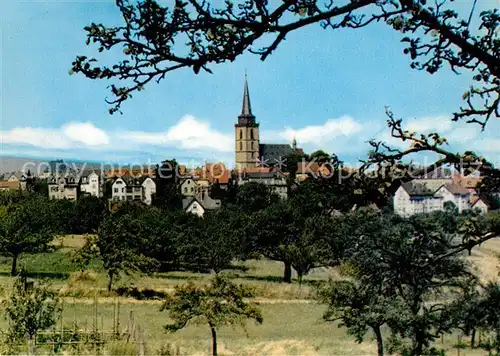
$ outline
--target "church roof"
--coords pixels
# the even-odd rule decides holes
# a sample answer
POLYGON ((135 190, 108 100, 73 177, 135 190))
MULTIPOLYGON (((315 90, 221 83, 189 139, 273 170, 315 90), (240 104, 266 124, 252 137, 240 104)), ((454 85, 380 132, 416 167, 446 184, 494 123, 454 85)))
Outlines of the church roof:
POLYGON ((265 161, 266 164, 275 164, 279 162, 282 162, 283 158, 293 152, 291 146, 288 144, 259 144, 259 154, 261 159, 265 161))
POLYGON ((242 110, 241 113, 238 117, 238 125, 254 125, 255 123, 255 117, 252 113, 251 107, 250 98, 248 87, 248 83, 247 78, 245 73, 244 93, 243 94, 242 110))

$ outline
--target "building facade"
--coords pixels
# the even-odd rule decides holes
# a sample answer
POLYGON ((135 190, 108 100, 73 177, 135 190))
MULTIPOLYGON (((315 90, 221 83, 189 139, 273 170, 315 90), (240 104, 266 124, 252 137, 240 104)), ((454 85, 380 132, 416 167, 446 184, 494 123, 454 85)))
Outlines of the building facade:
POLYGON ((77 200, 79 191, 79 180, 74 176, 69 174, 64 176, 52 176, 48 181, 48 193, 50 199, 60 199, 77 200))
POLYGON ((91 172, 84 171, 81 176, 80 183, 80 190, 82 194, 86 194, 91 196, 100 197, 102 196, 101 182, 99 174, 94 171, 89 171, 91 172))

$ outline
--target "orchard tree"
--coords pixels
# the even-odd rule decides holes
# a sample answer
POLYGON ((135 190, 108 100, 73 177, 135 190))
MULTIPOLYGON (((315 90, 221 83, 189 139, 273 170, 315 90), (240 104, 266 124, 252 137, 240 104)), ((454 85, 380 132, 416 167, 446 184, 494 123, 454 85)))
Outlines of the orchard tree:
POLYGON ((390 328, 392 337, 391 350, 402 354, 419 355, 432 351, 432 342, 444 334, 459 326, 455 311, 454 302, 463 298, 465 291, 476 281, 468 269, 466 262, 459 254, 467 249, 461 244, 454 244, 454 235, 447 232, 437 219, 425 219, 424 215, 407 220, 396 216, 385 216, 377 225, 370 222, 361 235, 355 228, 351 237, 354 248, 349 260, 354 267, 354 278, 364 288, 378 288, 379 294, 402 301, 397 313, 393 313, 387 324, 390 328), (442 295, 446 292, 446 299, 433 300, 432 296, 442 295))
POLYGON ((113 282, 122 273, 128 274, 134 271, 149 271, 153 268, 155 261, 151 258, 144 255, 141 251, 142 244, 147 243, 147 236, 144 236, 144 228, 143 221, 137 216, 133 214, 120 214, 114 213, 106 217, 101 224, 99 228, 97 237, 89 239, 87 243, 91 245, 90 250, 97 250, 98 254, 108 275, 108 291, 111 291, 113 282))
POLYGON ((248 182, 237 187, 237 192, 235 198, 235 203, 238 208, 244 212, 249 213, 253 213, 264 209, 270 205, 270 204, 279 200, 279 196, 273 192, 271 188, 267 185, 255 182, 248 182))
POLYGON ((48 200, 39 196, 32 196, 21 200, 14 204, 8 205, 5 213, 0 216, 0 254, 6 255, 12 258, 11 275, 16 275, 18 258, 23 254, 32 254, 46 251, 53 240, 57 229, 53 222, 52 210, 48 200))
POLYGON ((402 309, 402 299, 395 297, 386 297, 376 288, 364 284, 358 281, 331 281, 327 285, 320 288, 317 295, 318 300, 323 303, 327 304, 327 310, 323 316, 324 320, 330 322, 340 321, 339 327, 346 327, 349 334, 353 335, 359 343, 363 342, 365 336, 371 330, 376 338, 378 353, 379 356, 384 356, 384 340, 382 330, 384 326, 391 322, 402 309))
POLYGON ((264 321, 261 312, 256 305, 245 299, 253 296, 251 290, 244 286, 235 284, 225 277, 221 275, 216 275, 209 286, 198 286, 190 282, 184 286, 175 286, 175 291, 173 295, 168 295, 165 302, 161 308, 161 311, 169 311, 169 317, 174 322, 165 326, 166 330, 172 332, 185 328, 189 323, 202 324, 208 324, 211 332, 212 344, 212 355, 217 356, 217 330, 221 327, 227 325, 238 325, 245 326, 245 322, 249 319, 253 319, 260 324, 264 321))
POLYGON ((35 355, 36 337, 37 332, 48 329, 55 324, 60 310, 56 292, 52 290, 47 282, 41 282, 29 281, 24 273, 15 279, 12 293, 8 299, 3 302, 7 319, 9 324, 8 334, 9 342, 12 346, 19 340, 26 338, 28 347, 28 355, 35 355))

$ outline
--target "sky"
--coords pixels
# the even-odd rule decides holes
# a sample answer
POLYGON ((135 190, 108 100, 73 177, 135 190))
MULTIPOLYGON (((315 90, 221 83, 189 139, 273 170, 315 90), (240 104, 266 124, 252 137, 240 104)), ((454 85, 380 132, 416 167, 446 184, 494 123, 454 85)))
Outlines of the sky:
MULTIPOLYGON (((291 143, 294 136, 307 153, 319 149, 336 154, 351 164, 365 157, 369 150, 368 139, 390 140, 386 126, 385 106, 390 107, 397 117, 401 117, 409 129, 422 132, 439 132, 449 139, 451 149, 455 151, 474 150, 496 163, 500 162, 500 122, 492 121, 483 133, 477 125, 450 122, 451 114, 460 107, 462 94, 471 84, 469 74, 457 75, 445 68, 433 75, 410 69, 410 59, 402 53, 401 36, 384 24, 376 24, 363 29, 331 31, 312 26, 290 34, 274 54, 263 62, 255 55, 245 54, 234 62, 210 66, 214 74, 202 73, 196 75, 189 69, 172 72, 159 84, 153 83, 122 105, 123 114, 110 115, 104 99, 109 96, 108 82, 91 80, 77 74, 70 75, 69 70, 76 55, 98 56, 96 47, 86 46, 83 27, 93 22, 112 26, 120 23, 120 14, 113 1, 40 0, 26 1, 0 0, 1 81, 0 155, 52 159, 56 158, 125 163, 155 163, 172 157, 185 164, 222 161, 230 166, 234 164, 234 126, 241 108, 245 70, 247 74, 253 112, 260 125, 261 143, 291 143)), ((479 0, 477 11, 498 5, 498 0, 479 0)), ((468 0, 458 0, 455 5, 466 12, 472 3, 468 0)), ((433 157, 418 156, 422 164, 433 157)))

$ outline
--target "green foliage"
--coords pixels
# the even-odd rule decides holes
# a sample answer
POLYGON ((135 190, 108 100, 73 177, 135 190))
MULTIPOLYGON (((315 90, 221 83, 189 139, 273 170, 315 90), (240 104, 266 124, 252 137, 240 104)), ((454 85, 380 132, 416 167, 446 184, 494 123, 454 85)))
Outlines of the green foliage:
POLYGON ((252 296, 251 291, 243 285, 238 285, 233 283, 221 275, 216 275, 209 286, 202 287, 189 283, 182 286, 176 287, 174 294, 166 297, 166 301, 161 308, 161 311, 168 311, 173 323, 165 325, 166 331, 176 331, 184 328, 191 322, 195 323, 208 324, 211 330, 212 336, 212 351, 213 355, 217 355, 217 349, 216 332, 221 326, 228 325, 239 325, 244 327, 247 319, 254 319, 258 324, 263 322, 261 311, 253 304, 244 299, 252 296))
POLYGON ((278 196, 272 192, 271 188, 266 185, 260 183, 254 182, 249 182, 238 187, 235 199, 235 203, 238 208, 243 211, 249 213, 260 211, 266 208, 270 204, 279 200, 278 196))
POLYGON ((7 210, 0 219, 0 253, 12 257, 12 266, 11 273, 15 276, 17 269, 17 260, 20 255, 26 253, 37 253, 45 251, 49 248, 49 243, 54 239, 54 234, 57 230, 57 223, 54 223, 51 206, 47 203, 47 199, 39 196, 31 196, 22 200, 15 204, 8 205, 7 210))
POLYGON ((224 209, 207 214, 203 219, 197 219, 193 222, 193 226, 188 231, 190 236, 183 243, 188 243, 187 250, 183 257, 183 260, 205 265, 211 270, 217 273, 228 267, 233 260, 241 251, 240 236, 243 232, 244 223, 237 212, 228 211, 224 209))
POLYGON ((85 234, 97 232, 99 225, 108 212, 106 201, 102 199, 92 196, 86 196, 78 199, 73 206, 68 223, 68 233, 77 234, 85 234))
POLYGON ((144 255, 141 251, 143 244, 146 243, 148 237, 143 234, 147 230, 139 217, 132 213, 115 214, 106 217, 100 225, 97 238, 90 238, 88 244, 92 246, 87 248, 98 251, 98 257, 102 260, 104 269, 107 271, 109 279, 108 287, 108 291, 111 291, 113 280, 119 277, 121 273, 127 274, 134 271, 151 271, 155 263, 153 259, 144 255))
POLYGON ((28 348, 31 355, 34 347, 33 342, 37 332, 47 329, 54 325, 60 310, 58 300, 55 292, 51 290, 50 285, 46 282, 39 282, 29 281, 23 273, 15 279, 13 291, 10 297, 3 302, 7 320, 9 321, 8 338, 12 345, 26 337, 28 344, 28 348))

